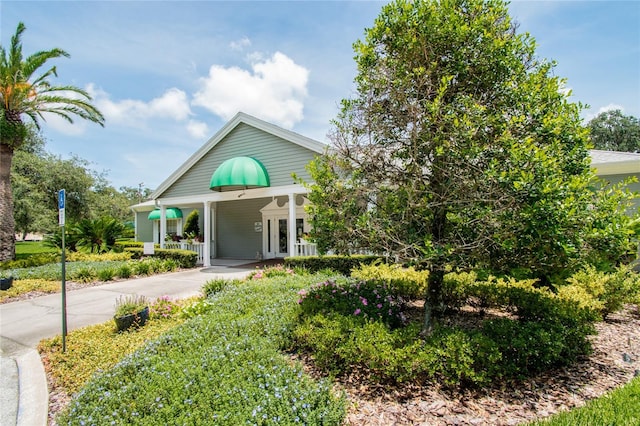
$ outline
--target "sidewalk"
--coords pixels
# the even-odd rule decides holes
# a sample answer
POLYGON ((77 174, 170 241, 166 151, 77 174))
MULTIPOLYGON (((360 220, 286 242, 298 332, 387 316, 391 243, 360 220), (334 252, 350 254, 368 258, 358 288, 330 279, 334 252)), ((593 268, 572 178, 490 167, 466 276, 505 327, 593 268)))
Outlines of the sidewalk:
MULTIPOLYGON (((23 301, 0 305, 0 426, 43 426, 47 425, 48 393, 45 373, 38 354, 35 349, 40 340, 62 333, 62 309, 61 294, 57 293, 23 301)), ((256 264, 248 264, 244 261, 225 261, 223 265, 128 280, 67 292, 67 331, 107 321, 112 318, 116 299, 122 295, 142 295, 152 299, 166 295, 173 299, 180 299, 198 295, 204 283, 214 278, 242 278, 255 268, 256 264)))

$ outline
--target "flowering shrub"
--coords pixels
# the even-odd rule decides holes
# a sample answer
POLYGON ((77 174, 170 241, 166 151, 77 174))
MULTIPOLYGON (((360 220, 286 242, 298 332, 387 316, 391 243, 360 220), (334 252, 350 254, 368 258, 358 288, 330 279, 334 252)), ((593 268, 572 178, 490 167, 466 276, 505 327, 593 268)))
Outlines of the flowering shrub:
POLYGON ((392 326, 397 326, 405 322, 403 311, 406 301, 392 292, 387 284, 375 282, 348 281, 344 283, 339 283, 333 280, 328 280, 314 285, 308 290, 304 289, 298 292, 300 298, 298 302, 301 306, 304 314, 309 315, 334 312, 346 315, 351 315, 366 318, 378 319, 392 326))
POLYGON ((153 319, 163 319, 170 318, 180 311, 179 306, 170 299, 169 296, 165 295, 156 299, 150 306, 150 317, 153 319))
POLYGON ((281 277, 291 275, 295 275, 294 270, 290 268, 286 268, 280 264, 275 266, 271 266, 263 269, 258 269, 250 274, 249 277, 251 279, 256 280, 264 278, 281 277))

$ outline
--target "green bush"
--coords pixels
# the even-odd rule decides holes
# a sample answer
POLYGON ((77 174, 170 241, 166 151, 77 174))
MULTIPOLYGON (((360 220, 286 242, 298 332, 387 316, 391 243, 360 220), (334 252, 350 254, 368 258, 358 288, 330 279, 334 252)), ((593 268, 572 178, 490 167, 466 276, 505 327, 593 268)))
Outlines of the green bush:
POLYGON ((205 297, 210 297, 215 294, 220 292, 230 285, 237 285, 241 282, 238 280, 216 279, 207 281, 203 286, 202 291, 205 297))
POLYGON ((585 293, 592 297, 596 302, 591 301, 590 304, 595 307, 599 307, 603 318, 612 313, 621 309, 625 303, 635 303, 640 295, 640 275, 629 268, 630 267, 622 266, 615 271, 610 273, 598 271, 592 267, 588 267, 583 270, 576 273, 566 280, 568 284, 565 286, 560 286, 558 290, 560 294, 581 295, 586 304, 590 302, 584 296, 585 293))
POLYGON ((351 272, 351 277, 361 280, 375 282, 384 283, 395 293, 403 297, 414 299, 425 298, 428 280, 428 271, 416 271, 414 267, 404 268, 400 265, 389 265, 378 260, 373 263, 367 265, 363 264, 355 268, 351 272))
POLYGON ((16 269, 23 268, 28 268, 40 266, 52 263, 60 263, 61 255, 57 253, 40 253, 38 254, 31 255, 24 259, 0 262, 0 270, 16 269))
POLYGON ((72 281, 76 281, 84 283, 95 281, 98 277, 97 272, 94 268, 90 267, 82 267, 77 270, 70 274, 69 274, 67 278, 72 281))
POLYGON ((99 281, 109 281, 113 279, 116 275, 116 270, 112 268, 106 268, 98 271, 97 272, 97 277, 99 281))
POLYGON ((284 265, 290 268, 303 268, 313 273, 330 270, 349 277, 352 270, 362 265, 367 265, 375 262, 385 260, 381 257, 372 255, 354 255, 350 256, 334 255, 328 255, 324 256, 290 257, 284 258, 284 265))
MULTIPOLYGON (((156 248, 154 254, 150 257, 154 258, 165 259, 172 259, 179 263, 181 268, 191 268, 195 267, 198 259, 198 255, 196 252, 188 250, 172 249, 162 249, 156 248)), ((131 254, 132 258, 137 259, 141 259, 143 256, 143 248, 131 247, 127 247, 124 251, 131 254)))
POLYGON ((130 278, 133 272, 132 269, 131 264, 127 263, 122 265, 116 270, 116 275, 121 278, 125 279, 130 278))
POLYGON ((345 315, 351 315, 357 317, 378 319, 390 325, 395 327, 405 323, 404 309, 407 302, 401 297, 397 296, 387 284, 349 280, 338 282, 334 280, 329 280, 313 285, 307 290, 303 289, 299 292, 300 298, 298 302, 302 309, 302 313, 306 315, 312 315, 316 313, 327 313, 334 312, 345 315))

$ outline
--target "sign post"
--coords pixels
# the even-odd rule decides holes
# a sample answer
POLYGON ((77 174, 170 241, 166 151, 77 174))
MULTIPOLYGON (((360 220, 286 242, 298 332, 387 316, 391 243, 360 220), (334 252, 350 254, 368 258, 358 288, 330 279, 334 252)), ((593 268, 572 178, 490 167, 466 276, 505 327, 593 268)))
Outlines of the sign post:
POLYGON ((61 274, 62 278, 61 281, 62 303, 62 349, 63 353, 66 352, 67 319, 66 308, 66 276, 65 229, 65 212, 66 196, 65 189, 61 189, 58 193, 59 219, 59 224, 61 227, 62 240, 61 267, 62 269, 61 274))

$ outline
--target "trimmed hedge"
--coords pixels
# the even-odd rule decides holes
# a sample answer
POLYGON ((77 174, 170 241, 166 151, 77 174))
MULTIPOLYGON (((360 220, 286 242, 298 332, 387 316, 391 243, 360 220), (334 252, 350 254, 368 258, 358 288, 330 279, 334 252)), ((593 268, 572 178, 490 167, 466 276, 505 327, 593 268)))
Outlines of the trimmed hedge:
MULTIPOLYGON (((198 255, 195 251, 176 249, 164 249, 156 248, 153 255, 150 256, 164 260, 171 259, 177 261, 182 268, 194 268, 198 259, 198 255)), ((133 259, 141 259, 144 255, 143 248, 133 247, 128 247, 124 250, 131 253, 133 259)))
POLYGON ((334 271, 346 276, 350 276, 353 269, 361 267, 363 265, 369 265, 375 262, 383 262, 387 261, 384 257, 375 255, 352 255, 348 256, 340 255, 327 255, 323 256, 289 257, 284 259, 284 265, 293 268, 302 268, 306 269, 311 273, 328 270, 334 271))

